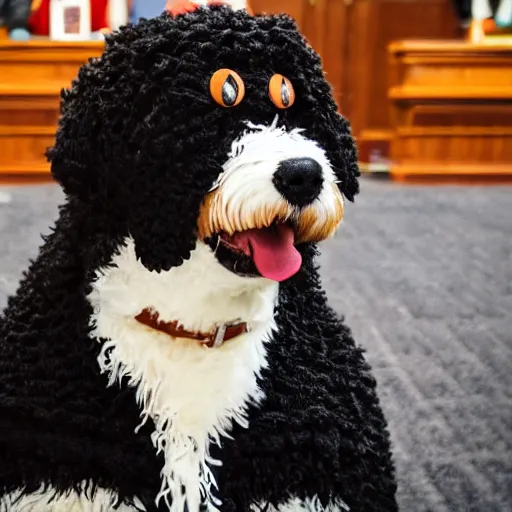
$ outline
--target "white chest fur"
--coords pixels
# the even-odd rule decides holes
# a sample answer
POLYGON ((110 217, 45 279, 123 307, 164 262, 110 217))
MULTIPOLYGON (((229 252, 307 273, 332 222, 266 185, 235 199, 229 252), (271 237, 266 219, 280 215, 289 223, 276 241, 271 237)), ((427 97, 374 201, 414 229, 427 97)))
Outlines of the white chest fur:
POLYGON ((126 376, 137 391, 137 399, 142 411, 142 422, 151 417, 156 425, 152 440, 157 452, 163 451, 165 460, 160 493, 156 499, 165 500, 171 512, 183 512, 185 501, 191 511, 198 511, 201 497, 205 497, 210 509, 215 510, 215 481, 207 464, 221 464, 209 456, 209 442, 219 442, 220 436, 227 435, 234 421, 247 427, 246 408, 250 402, 259 401, 263 396, 257 384, 257 375, 265 365, 265 344, 274 326, 274 312, 279 285, 268 280, 238 277, 219 265, 210 249, 199 242, 190 259, 182 265, 167 272, 150 272, 136 259, 133 239, 128 239, 112 259, 112 264, 98 271, 89 299, 94 310, 91 320, 95 336, 106 339, 99 358, 100 369, 109 374, 111 386, 126 376), (238 320, 247 321, 251 331, 216 348, 207 348, 191 340, 175 339, 140 324, 134 318, 143 308, 153 307, 164 321, 178 320, 187 330, 208 331, 213 325, 238 320))

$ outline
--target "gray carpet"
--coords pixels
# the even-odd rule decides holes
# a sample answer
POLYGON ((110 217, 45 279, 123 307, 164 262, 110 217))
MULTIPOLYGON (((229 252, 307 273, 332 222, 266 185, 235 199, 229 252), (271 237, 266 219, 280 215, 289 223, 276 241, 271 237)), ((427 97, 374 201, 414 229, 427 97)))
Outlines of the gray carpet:
MULTIPOLYGON (((512 187, 413 187, 366 179, 355 205, 347 205, 345 224, 336 238, 325 246, 322 257, 324 281, 334 307, 345 316, 358 341, 367 348, 368 357, 374 368, 393 439, 399 479, 399 498, 402 511, 458 511, 507 512, 512 510, 512 187)), ((0 187, 0 307, 5 304, 7 294, 13 292, 29 257, 35 257, 40 232, 47 232, 62 196, 55 186, 46 185, 34 187, 0 187)))

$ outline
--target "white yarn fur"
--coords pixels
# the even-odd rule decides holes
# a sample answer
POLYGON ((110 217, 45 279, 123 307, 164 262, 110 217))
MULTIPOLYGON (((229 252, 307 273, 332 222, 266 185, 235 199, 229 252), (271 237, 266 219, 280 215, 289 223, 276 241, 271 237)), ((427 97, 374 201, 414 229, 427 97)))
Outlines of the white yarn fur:
POLYGON ((274 310, 278 289, 277 283, 260 278, 248 279, 235 275, 220 265, 209 248, 199 241, 189 260, 167 272, 150 272, 136 259, 134 241, 129 238, 113 259, 112 265, 98 271, 89 299, 94 309, 92 319, 93 335, 108 340, 104 343, 99 360, 101 370, 110 375, 110 385, 114 385, 124 376, 128 377, 130 385, 137 389, 137 400, 142 410, 143 422, 150 416, 156 425, 152 440, 157 452, 163 452, 165 460, 161 489, 156 501, 165 500, 171 512, 183 512, 186 501, 191 512, 199 509, 202 494, 213 511, 218 503, 213 493, 217 485, 207 464, 221 464, 209 456, 209 442, 220 443, 220 436, 228 436, 234 421, 247 428, 246 408, 249 403, 258 401, 263 397, 255 378, 266 364, 264 346, 274 325, 274 310), (188 339, 176 340, 140 324, 134 318, 143 308, 153 307, 164 321, 178 320, 188 330, 207 331, 214 325, 241 319, 249 324, 252 331, 217 348, 208 348, 188 339), (183 485, 186 494, 180 493, 183 485))
MULTIPOLYGON (((111 491, 103 489, 97 489, 94 494, 84 491, 78 493, 74 491, 69 492, 63 495, 56 495, 56 490, 51 487, 44 489, 42 486, 38 491, 28 494, 22 494, 21 491, 17 491, 0 498, 0 512, 111 512, 114 510, 113 506, 117 500, 117 496, 111 491)), ((135 503, 135 507, 122 504, 116 510, 116 512, 139 512, 145 510, 141 503, 135 503)), ((83 485, 84 490, 87 486, 83 485)))
POLYGON ((288 131, 283 127, 277 127, 278 119, 277 115, 270 126, 247 123, 247 130, 233 142, 222 172, 210 190, 222 186, 222 201, 227 205, 225 209, 231 212, 228 218, 237 219, 251 218, 255 213, 282 202, 283 198, 273 184, 273 176, 283 160, 294 158, 312 158, 321 165, 324 182, 320 193, 310 206, 315 210, 317 224, 322 225, 336 210, 336 203, 343 198, 334 194, 332 185, 338 181, 324 150, 314 141, 305 137, 301 128, 288 131))
POLYGON ((272 507, 265 508, 264 506, 255 507, 253 506, 251 510, 255 512, 262 510, 266 512, 350 512, 350 508, 340 499, 335 499, 330 502, 326 508, 322 506, 317 496, 314 496, 303 501, 298 498, 291 498, 286 502, 278 506, 278 508, 272 507))

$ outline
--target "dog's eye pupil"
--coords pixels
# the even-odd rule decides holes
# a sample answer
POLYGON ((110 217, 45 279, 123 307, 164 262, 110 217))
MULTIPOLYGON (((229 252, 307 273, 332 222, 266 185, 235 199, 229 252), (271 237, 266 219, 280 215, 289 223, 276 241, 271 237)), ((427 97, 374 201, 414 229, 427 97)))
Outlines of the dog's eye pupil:
POLYGON ((290 100, 290 93, 287 85, 285 80, 283 78, 281 86, 281 95, 283 104, 285 107, 289 106, 290 100))
POLYGON ((232 106, 235 104, 238 94, 238 87, 236 81, 231 74, 226 78, 226 79, 222 87, 222 97, 224 104, 228 106, 232 106))

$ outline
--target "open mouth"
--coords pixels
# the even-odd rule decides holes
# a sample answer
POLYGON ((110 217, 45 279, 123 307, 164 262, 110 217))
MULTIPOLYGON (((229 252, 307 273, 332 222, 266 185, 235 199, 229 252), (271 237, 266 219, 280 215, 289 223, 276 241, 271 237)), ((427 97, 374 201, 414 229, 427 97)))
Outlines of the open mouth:
POLYGON ((298 272, 302 263, 301 255, 295 246, 296 231, 291 223, 274 222, 268 227, 250 229, 229 234, 225 232, 220 232, 205 240, 215 253, 219 262, 232 272, 245 276, 262 276, 268 279, 279 282, 284 281, 298 272))

